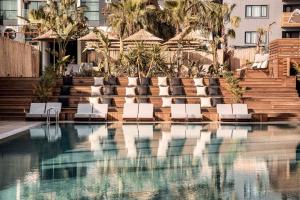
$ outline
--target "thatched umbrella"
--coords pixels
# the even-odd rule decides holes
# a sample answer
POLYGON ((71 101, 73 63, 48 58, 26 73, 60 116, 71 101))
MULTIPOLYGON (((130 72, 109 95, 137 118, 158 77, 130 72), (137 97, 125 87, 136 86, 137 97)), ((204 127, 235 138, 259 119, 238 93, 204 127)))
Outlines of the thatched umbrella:
POLYGON ((199 31, 194 31, 194 30, 186 34, 186 31, 184 31, 178 34, 174 37, 170 39, 162 45, 168 48, 167 49, 171 50, 169 52, 170 63, 171 62, 172 52, 176 51, 177 56, 177 63, 179 66, 179 61, 182 59, 179 59, 180 55, 182 55, 184 51, 188 53, 188 61, 189 59, 189 55, 190 51, 193 51, 200 46, 200 42, 207 41, 208 39, 204 37, 202 33, 199 31))
POLYGON ((58 35, 55 31, 51 30, 50 30, 45 33, 33 39, 33 40, 42 41, 53 41, 57 39, 58 39, 59 36, 58 35))
POLYGON ((185 32, 182 32, 178 34, 174 37, 170 39, 162 45, 168 46, 170 48, 177 48, 178 44, 181 44, 184 48, 185 46, 190 47, 194 47, 199 46, 199 42, 203 41, 207 41, 208 39, 203 36, 200 31, 192 31, 184 36, 185 32))
POLYGON ((125 44, 129 45, 131 44, 135 44, 137 42, 143 42, 143 44, 162 44, 160 43, 164 40, 162 39, 157 37, 151 33, 145 30, 146 29, 142 29, 135 33, 123 40, 125 44))
MULTIPOLYGON (((97 35, 94 31, 91 31, 91 32, 84 36, 78 39, 78 40, 83 41, 99 41, 99 39, 97 35)), ((103 34, 107 35, 108 39, 111 41, 118 41, 119 39, 112 33, 105 33, 103 34)))
MULTIPOLYGON (((33 40, 40 41, 52 41, 54 46, 53 47, 55 51, 55 40, 59 38, 59 36, 55 31, 51 30, 50 30, 45 33, 33 39, 33 40)), ((55 56, 53 56, 53 59, 55 65, 56 59, 55 61, 55 56)))

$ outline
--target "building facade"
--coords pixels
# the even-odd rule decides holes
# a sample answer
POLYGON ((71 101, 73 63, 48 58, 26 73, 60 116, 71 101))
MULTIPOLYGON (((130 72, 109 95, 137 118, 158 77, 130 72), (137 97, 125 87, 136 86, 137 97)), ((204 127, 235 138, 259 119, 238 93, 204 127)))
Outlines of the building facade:
POLYGON ((271 40, 282 38, 299 37, 300 29, 300 24, 296 23, 290 23, 289 18, 292 12, 296 9, 300 9, 300 0, 242 0, 224 0, 223 3, 231 4, 235 4, 236 6, 233 11, 232 16, 239 16, 241 19, 240 25, 236 30, 236 38, 229 41, 229 45, 235 47, 244 47, 255 46, 257 42, 257 28, 263 28, 267 31, 263 39, 266 46, 271 40))
MULTIPOLYGON (((37 9, 45 4, 48 0, 0 0, 0 35, 4 35, 9 37, 12 39, 20 41, 30 40, 30 38, 26 38, 22 32, 22 25, 24 25, 24 21, 20 18, 18 16, 26 17, 29 10, 37 9)), ((106 26, 106 19, 105 14, 107 6, 111 3, 111 0, 77 0, 77 6, 86 6, 85 14, 88 19, 89 26, 94 27, 101 27, 106 26)))

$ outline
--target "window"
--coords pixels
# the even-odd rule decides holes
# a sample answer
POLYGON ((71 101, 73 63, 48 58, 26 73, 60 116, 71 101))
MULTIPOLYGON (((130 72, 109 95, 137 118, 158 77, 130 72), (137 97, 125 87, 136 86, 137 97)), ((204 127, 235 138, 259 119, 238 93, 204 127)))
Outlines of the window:
POLYGON ((0 16, 1 16, 3 20, 13 20, 17 19, 17 0, 1 0, 0 3, 0 16))
POLYGON ((82 5, 86 6, 87 8, 86 12, 85 10, 85 16, 89 19, 87 20, 94 21, 98 21, 99 19, 99 0, 82 0, 82 5))
POLYGON ((268 16, 268 6, 266 5, 247 5, 246 8, 246 17, 249 18, 267 18, 268 16))
MULTIPOLYGON (((257 37, 257 33, 256 31, 252 31, 250 32, 245 32, 245 44, 255 44, 257 43, 258 35, 257 37)), ((263 43, 265 44, 267 40, 267 34, 265 34, 263 39, 263 43)))

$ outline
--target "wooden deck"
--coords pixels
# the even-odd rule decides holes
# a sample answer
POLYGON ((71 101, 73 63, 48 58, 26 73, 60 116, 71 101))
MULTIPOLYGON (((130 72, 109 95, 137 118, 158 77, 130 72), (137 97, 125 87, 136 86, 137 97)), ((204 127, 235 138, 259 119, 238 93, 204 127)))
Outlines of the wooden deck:
MULTIPOLYGON (((300 99, 296 90, 295 77, 282 77, 280 78, 247 78, 240 82, 241 86, 246 87, 247 91, 244 95, 243 99, 244 103, 247 103, 249 108, 252 113, 266 113, 270 121, 285 120, 300 120, 300 99)), ((28 111, 30 104, 33 101, 34 85, 38 83, 36 78, 0 78, 0 120, 24 120, 25 112, 28 111)), ((68 98, 69 106, 62 109, 61 120, 72 120, 76 111, 78 103, 88 102, 88 98, 91 96, 90 86, 93 85, 93 78, 75 78, 70 90, 70 95, 62 97, 68 98)), ((109 108, 108 120, 112 121, 118 121, 122 120, 123 107, 125 94, 125 88, 127 85, 127 78, 119 78, 119 85, 116 90, 116 95, 112 96, 113 100, 113 106, 109 108)), ((150 102, 154 104, 155 108, 155 117, 157 121, 170 121, 170 108, 165 108, 161 107, 162 103, 161 99, 158 95, 157 79, 153 77, 150 89, 151 95, 147 96, 142 96, 149 98, 150 102)), ((182 79, 184 87, 185 95, 177 98, 186 98, 188 103, 199 103, 200 99, 196 94, 196 89, 192 79, 182 79)), ((232 95, 227 91, 225 81, 220 78, 219 93, 218 98, 222 97, 225 103, 233 103, 232 95)), ((216 121, 217 117, 216 108, 205 108, 202 110, 205 121, 216 121)), ((51 101, 58 101, 60 97, 60 88, 62 84, 62 80, 58 80, 51 101)), ((205 83, 209 82, 206 78, 205 83)))

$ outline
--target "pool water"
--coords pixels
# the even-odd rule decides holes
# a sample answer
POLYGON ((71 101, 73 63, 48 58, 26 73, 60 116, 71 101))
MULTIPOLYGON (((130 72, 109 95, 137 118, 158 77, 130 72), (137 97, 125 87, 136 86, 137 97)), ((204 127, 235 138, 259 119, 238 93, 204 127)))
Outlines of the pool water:
POLYGON ((18 199, 106 199, 256 199, 300 199, 300 127, 291 124, 273 125, 238 125, 196 124, 80 124, 67 123, 50 126, 42 125, 21 133, 13 138, 0 141, 0 200, 18 199))

